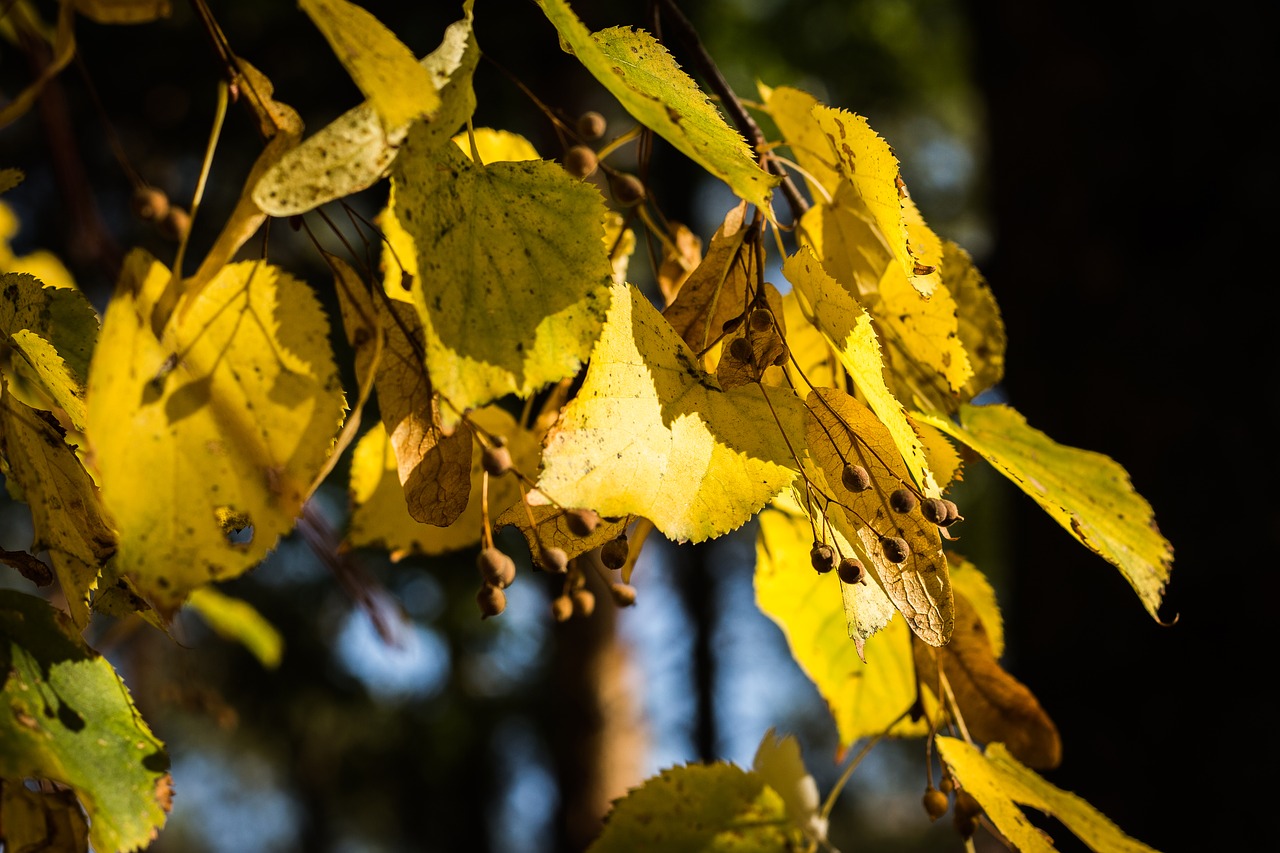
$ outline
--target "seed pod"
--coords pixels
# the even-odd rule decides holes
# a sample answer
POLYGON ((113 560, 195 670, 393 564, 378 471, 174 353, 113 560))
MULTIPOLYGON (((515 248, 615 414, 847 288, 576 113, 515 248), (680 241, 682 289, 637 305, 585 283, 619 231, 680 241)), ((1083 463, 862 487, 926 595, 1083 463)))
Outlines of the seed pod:
POLYGON ((566 524, 571 532, 576 536, 585 537, 594 531, 600 521, 600 517, 595 511, 588 509, 573 509, 566 514, 566 524))
POLYGON ((498 443, 493 446, 486 446, 482 453, 482 465, 485 471, 491 476, 501 476, 510 471, 512 464, 510 453, 504 443, 498 443))
POLYGON ((847 490, 854 492, 863 492, 871 486, 871 477, 864 466, 852 464, 846 464, 842 473, 842 483, 847 490))
POLYGON ((816 571, 821 574, 825 574, 835 568, 835 551, 831 546, 824 543, 815 542, 812 547, 810 552, 811 564, 816 571))
POLYGON ((603 137, 607 129, 607 121, 603 115, 596 111, 586 111, 577 119, 576 128, 580 137, 587 141, 594 141, 603 137))
POLYGON ((939 783, 939 790, 946 795, 950 795, 955 788, 955 784, 954 779, 948 775, 942 777, 939 783))
POLYGON ((165 219, 169 212, 170 204, 168 197, 165 193, 157 188, 149 186, 139 186, 134 191, 131 198, 131 206, 135 215, 147 222, 158 223, 165 219))
POLYGON ((618 607, 628 607, 634 605, 636 600, 636 591, 634 587, 620 582, 615 582, 610 585, 611 595, 618 607))
POLYGON ((551 608, 554 619, 558 622, 566 622, 573 614, 573 603, 571 598, 567 595, 562 594, 553 599, 551 603, 551 608))
POLYGON ((565 154, 563 164, 565 169, 576 178, 585 179, 594 173, 598 166, 598 160, 595 151, 586 145, 574 145, 568 149, 565 154))
POLYGON ((513 582, 516 571, 514 561, 497 547, 484 547, 477 556, 476 564, 483 583, 501 588, 507 588, 513 582))
POLYGON ((910 549, 907 542, 902 537, 886 537, 881 538, 880 542, 885 558, 891 562, 897 564, 904 563, 910 553, 910 549))
POLYGON ((766 308, 757 308, 751 311, 749 319, 749 323, 752 330, 758 332, 764 332, 770 330, 773 326, 774 319, 771 311, 766 308))
POLYGON ((771 363, 776 366, 782 366, 786 364, 790 357, 790 352, 785 340, 781 345, 777 354, 771 363))
POLYGON ((890 495, 889 502, 891 508, 896 512, 905 514, 911 512, 916 506, 918 502, 916 495, 910 489, 904 488, 899 488, 890 495))
MULTIPOLYGON (((301 214, 294 214, 288 217, 288 222, 291 229, 296 232, 300 231, 303 225, 304 220, 301 214)), ((405 289, 408 290, 409 288, 406 284, 405 289)))
POLYGON ((506 602, 506 596, 502 589, 496 586, 487 583, 482 585, 477 594, 476 599, 481 612, 481 618, 484 619, 501 614, 505 610, 506 602))
POLYGON ((838 568, 838 574, 841 581, 846 584, 862 583, 866 584, 866 569, 860 561, 852 557, 846 557, 840 561, 838 568))
POLYGON ((945 814, 949 806, 948 795, 930 785, 926 788, 922 801, 926 812, 929 816, 931 821, 935 821, 945 814))
POLYGON ((601 546, 600 557, 602 564, 608 568, 614 570, 621 569, 626 562, 629 551, 626 534, 620 534, 619 536, 601 546))
POLYGON ((725 321, 722 325, 722 331, 726 333, 734 331, 742 324, 743 320, 742 314, 725 321))
POLYGON ((959 515, 958 508, 954 502, 943 498, 943 502, 946 507, 947 514, 945 519, 941 526, 948 527, 955 523, 956 521, 963 520, 963 516, 959 515))
POLYGON ((585 617, 591 616, 594 611, 595 601, 594 595, 590 590, 584 589, 578 589, 573 591, 572 596, 572 605, 574 614, 585 617))
POLYGON ((970 839, 976 832, 978 824, 978 817, 962 817, 957 811, 953 816, 953 826, 957 832, 966 840, 970 839))
POLYGON ((741 362, 748 363, 752 363, 754 354, 750 343, 743 337, 736 337, 730 343, 729 348, 729 352, 732 357, 741 362))
POLYGON ((647 195, 645 188, 641 181, 633 175, 627 174, 610 175, 610 186, 615 199, 621 205, 625 207, 633 206, 644 200, 647 195))
POLYGON ((982 808, 974 796, 965 789, 957 789, 955 792, 955 812, 958 818, 961 816, 971 818, 975 818, 983 812, 982 808))
POLYGON ((158 222, 159 232, 168 239, 175 241, 180 241, 187 235, 191 226, 191 217, 183 208, 175 206, 171 206, 165 217, 158 222))
POLYGON ((922 514, 927 521, 940 526, 944 525, 948 512, 946 504, 943 500, 936 498, 928 498, 921 502, 921 510, 922 514))
POLYGON ((542 565, 549 572, 557 574, 562 574, 567 572, 568 562, 568 557, 566 553, 563 549, 556 547, 543 547, 540 553, 542 565))

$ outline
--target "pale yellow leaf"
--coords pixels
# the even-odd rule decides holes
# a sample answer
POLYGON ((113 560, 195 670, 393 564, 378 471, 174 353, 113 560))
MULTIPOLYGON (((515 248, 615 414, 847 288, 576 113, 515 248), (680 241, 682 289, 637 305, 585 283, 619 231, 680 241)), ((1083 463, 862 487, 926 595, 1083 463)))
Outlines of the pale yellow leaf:
POLYGON ((282 659, 284 641, 282 635, 260 612, 246 601, 229 596, 209 584, 192 590, 186 604, 201 616, 214 632, 225 639, 241 643, 266 669, 277 669, 282 659))
POLYGON ((948 418, 919 415, 919 419, 932 424, 979 453, 1034 500, 1079 542, 1120 569, 1152 617, 1159 620, 1158 612, 1171 571, 1173 548, 1158 530, 1150 504, 1135 491, 1125 469, 1109 457, 1099 453, 1059 444, 1029 425, 1021 414, 1007 405, 963 406, 959 410, 958 423, 948 418))
POLYGON ((813 96, 801 90, 786 86, 772 88, 758 84, 765 109, 778 128, 793 160, 803 169, 811 196, 815 202, 829 201, 836 188, 840 175, 834 164, 835 159, 830 142, 811 112, 820 104, 813 96))
POLYGON ((560 505, 592 507, 605 516, 637 515, 650 519, 668 539, 700 541, 735 530, 793 481, 798 467, 780 431, 786 431, 797 451, 802 453, 802 404, 789 390, 774 389, 767 398, 754 384, 726 392, 698 368, 696 357, 637 288, 614 286, 613 303, 581 389, 547 439, 539 490, 560 505))

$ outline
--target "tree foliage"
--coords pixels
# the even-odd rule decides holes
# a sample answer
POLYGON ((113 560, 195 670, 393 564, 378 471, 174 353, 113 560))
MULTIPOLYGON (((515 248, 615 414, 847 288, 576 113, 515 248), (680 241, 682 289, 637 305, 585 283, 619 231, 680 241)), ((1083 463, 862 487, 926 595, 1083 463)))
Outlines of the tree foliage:
MULTIPOLYGON (((1014 850, 1054 849, 1021 809, 1051 814, 1094 850, 1145 849, 1082 801, 1036 774, 1061 762, 1060 734, 1031 691, 1002 668, 1003 623, 991 584, 953 545, 964 515, 948 495, 981 458, 1034 500, 1080 544, 1119 571, 1157 621, 1173 553, 1120 464, 1097 453, 1060 444, 987 395, 1003 377, 1006 332, 993 294, 966 250, 932 231, 902 177, 894 150, 861 115, 790 86, 764 84, 746 100, 723 83, 674 2, 656 3, 675 43, 631 25, 591 32, 565 0, 537 0, 548 22, 537 48, 569 52, 635 122, 615 138, 544 108, 568 147, 557 160, 506 129, 472 126, 479 58, 472 0, 421 59, 375 16, 347 0, 303 0, 298 25, 317 27, 366 100, 313 133, 226 35, 223 99, 251 112, 263 137, 262 150, 216 240, 187 276, 184 210, 154 211, 179 237, 173 259, 130 250, 102 316, 55 264, 0 253, 0 459, 9 495, 31 506, 34 541, 3 559, 37 586, 57 585, 61 610, 31 592, 0 595, 0 647, 8 705, 0 758, 5 849, 137 850, 162 829, 171 801, 166 757, 112 666, 82 639, 91 618, 140 619, 163 633, 186 606, 275 666, 282 640, 255 611, 216 586, 252 570, 306 519, 308 501, 349 448, 352 515, 341 548, 383 548, 395 558, 481 547, 478 616, 500 618, 513 574, 494 542, 502 527, 519 529, 538 572, 611 575, 620 607, 636 602, 630 570, 649 535, 690 543, 721 537, 756 519, 756 601, 784 631, 794 658, 827 702, 843 753, 860 740, 911 739, 937 755, 958 834, 968 840, 981 822, 1014 850), (654 204, 643 179, 610 163, 611 153, 639 137, 668 144, 737 197, 707 245, 654 204), (272 221, 314 234, 344 200, 384 182, 388 200, 359 248, 317 249, 333 279, 303 281, 248 242, 272 221), (627 277, 639 230, 662 244, 657 293, 645 293, 627 277), (329 317, 319 296, 328 287, 342 310, 329 317), (708 89, 675 59, 682 46, 708 89)), ((772 850, 829 847, 826 818, 839 786, 822 803, 793 741, 768 732, 751 769, 725 764, 668 768, 617 803, 594 849, 772 850)), ((50 26, 30 2, 11 3, 4 35, 46 39, 52 61, 0 110, 0 126, 24 114, 74 53, 75 20, 129 24, 168 14, 167 3, 62 2, 50 26)), ((0 191, 23 179, 6 167, 0 191)))

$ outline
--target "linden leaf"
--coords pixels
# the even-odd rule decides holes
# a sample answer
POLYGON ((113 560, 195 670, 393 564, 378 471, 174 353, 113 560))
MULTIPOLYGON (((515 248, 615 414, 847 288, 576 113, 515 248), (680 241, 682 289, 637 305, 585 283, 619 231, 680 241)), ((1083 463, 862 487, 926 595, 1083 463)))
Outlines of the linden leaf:
POLYGON ((914 288, 927 298, 937 284, 936 270, 920 265, 920 259, 908 244, 908 229, 903 207, 905 192, 902 187, 898 161, 889 144, 872 129, 864 117, 844 110, 819 105, 814 107, 811 113, 828 142, 838 170, 851 187, 863 214, 878 233, 914 288))
MULTIPOLYGON (((266 214, 281 217, 304 213, 330 201, 367 189, 386 175, 414 121, 386 129, 373 103, 367 100, 334 120, 282 157, 278 163, 251 186, 253 200, 266 214)), ((422 147, 441 147, 474 112, 475 100, 472 78, 480 55, 472 30, 472 0, 465 0, 463 18, 447 27, 441 45, 419 63, 428 75, 430 91, 438 102, 426 127, 420 131, 422 147)), ((421 95, 424 104, 432 95, 421 95)))
POLYGON ((69 785, 87 814, 91 846, 99 853, 134 850, 147 846, 164 824, 171 800, 171 782, 164 745, 154 736, 131 701, 128 690, 109 662, 62 629, 58 612, 42 599, 5 589, 0 592, 0 671, 3 675, 3 712, 0 716, 0 776, 6 780, 47 779, 69 785))
POLYGON ((783 431, 800 452, 802 406, 790 391, 772 391, 767 399, 759 386, 745 386, 726 392, 698 368, 695 356, 635 286, 613 287, 613 303, 581 389, 547 439, 539 490, 561 505, 591 507, 604 516, 642 515, 671 540, 699 542, 735 530, 793 481, 797 470, 783 431))
POLYGON ((89 593, 97 586, 100 569, 115 550, 115 538, 102 513, 96 486, 73 449, 64 439, 62 429, 50 414, 26 406, 7 391, 7 383, 0 379, 0 454, 7 463, 6 484, 18 487, 31 510, 34 539, 30 552, 47 551, 74 625, 83 631, 89 621, 89 593))
POLYGON ((542 548, 561 548, 569 560, 594 549, 624 533, 632 518, 626 518, 610 521, 602 518, 593 530, 585 536, 579 536, 569 528, 565 510, 550 506, 532 506, 527 509, 520 500, 510 506, 492 522, 495 530, 508 526, 515 526, 524 537, 534 563, 548 570, 541 559, 542 548), (537 530, 530 526, 528 513, 532 514, 537 530))
POLYGON ((1016 760, 1001 743, 989 743, 983 752, 959 739, 939 735, 935 741, 941 757, 961 786, 975 797, 995 827, 1017 850, 1032 853, 1055 850, 1045 833, 1030 822, 1018 805, 1026 805, 1057 819, 1090 848, 1098 853, 1157 853, 1154 849, 1128 836, 1113 822, 1077 795, 1054 786, 1016 760))
POLYGON ((724 181, 739 198, 768 213, 770 192, 781 180, 761 168, 747 143, 674 60, 670 53, 647 32, 618 26, 591 34, 564 0, 536 0, 558 32, 566 51, 573 54, 637 121, 651 129, 712 174, 724 181))
POLYGON ((670 308, 692 273, 702 263, 702 241, 688 226, 681 223, 672 222, 669 240, 663 242, 663 257, 656 276, 659 287, 663 295, 666 307, 670 308))
POLYGON ((939 649, 932 649, 917 640, 913 642, 915 662, 921 683, 938 694, 938 665, 940 665, 970 736, 981 742, 1003 741, 1017 758, 1033 768, 1053 768, 1061 763, 1062 743, 1057 729, 1032 692, 1002 668, 978 611, 958 587, 955 591, 955 628, 949 643, 939 649))
POLYGON ((0 168, 0 193, 6 192, 21 184, 25 178, 25 174, 22 170, 15 168, 8 167, 6 168, 0 168))
POLYGON ((22 256, 15 256, 10 243, 21 227, 11 207, 0 200, 0 272, 28 273, 48 287, 74 290, 76 286, 72 274, 57 256, 46 250, 36 250, 22 256))
POLYGON ((299 0, 301 7, 321 31, 339 59, 381 120, 383 128, 389 135, 416 119, 432 114, 440 106, 440 98, 429 70, 419 63, 411 50, 373 15, 361 7, 343 0, 299 0))
POLYGON ((188 607, 198 614, 218 636, 240 643, 268 670, 277 669, 282 659, 284 641, 282 635, 260 612, 247 602, 227 595, 207 584, 192 591, 186 603, 188 607))
POLYGON ((783 296, 784 321, 788 330, 787 343, 791 358, 784 368, 798 396, 806 398, 812 387, 844 387, 846 375, 840 360, 828 338, 814 324, 812 314, 807 314, 797 289, 793 289, 783 296))
MULTIPOLYGON (((352 512, 345 543, 352 547, 375 547, 389 550, 394 561, 411 554, 436 555, 468 547, 480 541, 483 523, 480 498, 483 473, 481 448, 477 442, 471 442, 469 493, 474 496, 460 516, 448 527, 439 527, 416 522, 408 513, 404 489, 399 482, 397 457, 383 425, 374 425, 357 443, 351 463, 350 484, 352 512)), ((495 405, 473 411, 468 417, 479 428, 490 434, 504 436, 515 467, 520 471, 536 472, 541 449, 540 434, 522 429, 506 411, 495 405)), ((490 517, 494 518, 521 499, 517 477, 511 475, 490 478, 488 496, 490 517)))
POLYGON ((1120 569, 1152 617, 1159 621, 1158 611, 1170 573, 1173 555, 1172 545, 1159 533, 1150 504, 1134 490, 1126 470, 1106 455, 1059 444, 1027 424, 1023 416, 1011 407, 1000 405, 975 406, 963 405, 958 412, 958 424, 950 419, 923 415, 918 416, 979 453, 1034 500, 1080 543, 1120 569))
POLYGON ((927 497, 940 497, 941 490, 931 472, 919 437, 900 403, 885 384, 885 371, 878 340, 871 317, 839 282, 832 278, 810 249, 803 248, 784 261, 783 273, 800 299, 802 312, 827 339, 845 368, 889 433, 913 480, 927 497))
POLYGON ((773 284, 765 282, 760 295, 748 306, 748 318, 765 317, 768 322, 760 321, 760 329, 751 322, 744 322, 724 339, 716 367, 716 377, 723 389, 728 390, 744 385, 759 382, 774 386, 781 385, 781 365, 787 363, 789 352, 785 342, 787 333, 781 294, 773 284), (745 361, 740 355, 734 343, 740 339, 746 342, 745 361))
POLYGON ((423 323, 426 340, 426 365, 437 390, 451 407, 444 417, 448 429, 461 413, 510 393, 526 397, 546 384, 576 373, 592 349, 607 307, 611 267, 603 242, 604 202, 596 187, 570 177, 559 165, 544 161, 500 162, 477 166, 450 144, 435 156, 418 149, 412 132, 393 173, 394 214, 416 246, 417 270, 411 292, 423 323))
POLYGON ((684 282, 678 293, 662 314, 694 353, 702 353, 719 337, 726 322, 743 314, 749 301, 748 288, 754 281, 754 252, 744 251, 746 232, 743 222, 747 205, 743 202, 731 209, 712 237, 706 255, 684 282))
POLYGON ((769 508, 760 512, 756 548, 755 590, 758 607, 781 628, 793 657, 818 690, 834 718, 842 751, 859 739, 888 731, 907 736, 927 733, 925 720, 913 723, 903 717, 916 699, 915 673, 910 648, 910 631, 902 620, 891 620, 894 608, 877 584, 843 586, 834 572, 818 574, 808 560, 814 533, 807 518, 769 508), (875 635, 863 638, 865 661, 859 655, 858 644, 849 638, 855 624, 841 596, 842 588, 873 621, 878 622, 875 635))
POLYGON ((688 765, 666 769, 617 801, 605 819, 603 831, 588 848, 588 853, 620 853, 624 851, 661 850, 673 853, 740 853, 804 849, 801 830, 790 821, 784 800, 758 775, 726 762, 707 765, 688 765))
POLYGON ((3 819, 2 837, 7 849, 29 853, 33 851, 51 851, 55 853, 88 853, 88 824, 74 792, 69 790, 35 791, 26 788, 22 780, 0 781, 0 815, 3 819))
POLYGON ((786 146, 790 148, 793 160, 802 168, 812 199, 824 199, 829 203, 839 181, 841 173, 836 169, 830 142, 812 114, 813 109, 819 105, 817 99, 802 90, 786 86, 771 88, 762 84, 758 84, 765 110, 776 125, 786 146))
POLYGON ((916 635, 933 647, 947 643, 953 626, 953 603, 946 559, 942 552, 938 527, 922 518, 918 502, 909 512, 898 512, 890 507, 890 495, 910 480, 890 432, 865 405, 840 390, 816 388, 807 399, 806 433, 811 455, 823 471, 842 514, 829 513, 836 524, 848 516, 850 541, 857 537, 865 557, 896 607, 903 613, 916 635), (851 491, 842 481, 846 466, 861 466, 870 476, 872 485, 863 492, 851 491), (897 538, 906 543, 906 557, 894 563, 886 540, 897 538))
POLYGON ((150 330, 151 313, 170 276, 167 269, 142 251, 129 254, 115 295, 108 307, 90 371, 87 433, 106 509, 119 534, 118 567, 163 616, 170 617, 193 587, 239 575, 258 563, 292 527, 328 459, 346 407, 328 339, 328 322, 310 287, 265 262, 242 262, 227 267, 187 303, 180 303, 159 341, 150 330))
POLYGON ((782 797, 792 822, 803 829, 812 842, 826 842, 829 821, 821 815, 821 802, 816 781, 804 766, 799 743, 794 736, 778 737, 771 727, 762 738, 752 762, 752 771, 763 779, 765 783, 782 797))
POLYGON ((73 0, 76 11, 100 24, 138 24, 151 22, 171 15, 171 0, 73 0))
POLYGON ((1005 326, 993 293, 968 253, 958 245, 947 240, 944 244, 941 272, 942 282, 953 297, 956 304, 959 337, 964 347, 973 370, 973 375, 961 390, 960 401, 967 402, 999 383, 1003 377, 1007 340, 1005 326))

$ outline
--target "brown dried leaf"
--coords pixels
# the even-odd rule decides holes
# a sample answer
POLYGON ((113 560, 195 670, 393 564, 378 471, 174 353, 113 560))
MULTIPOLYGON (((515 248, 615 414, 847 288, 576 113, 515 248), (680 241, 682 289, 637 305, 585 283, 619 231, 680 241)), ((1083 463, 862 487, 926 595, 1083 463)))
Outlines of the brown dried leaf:
POLYGON ((896 513, 889 507, 889 495, 912 479, 890 433, 869 408, 839 389, 815 388, 807 398, 806 434, 810 453, 825 474, 837 503, 825 508, 832 522, 849 526, 845 534, 873 573, 917 636, 931 646, 943 646, 951 636, 954 615, 952 591, 947 564, 937 526, 924 520, 918 505, 908 513, 896 513), (845 464, 862 465, 872 476, 872 487, 855 494, 841 484, 845 464), (902 537, 910 548, 905 561, 897 565, 886 558, 880 540, 882 536, 902 537))
POLYGON ((746 202, 742 202, 727 214, 724 221, 713 236, 705 257, 684 283, 676 297, 662 314, 695 353, 701 353, 720 335, 724 323, 741 314, 747 305, 752 261, 750 251, 744 251, 746 202))
POLYGON ((702 248, 701 239, 684 224, 673 222, 669 242, 664 244, 664 255, 657 274, 658 284, 668 306, 672 304, 686 281, 702 260, 702 248))
POLYGON ((1001 741, 1018 760, 1035 769, 1051 769, 1060 765, 1062 746, 1057 728, 1029 689, 1003 669, 998 662, 982 620, 977 610, 958 589, 955 594, 955 626, 950 643, 936 650, 913 638, 913 652, 921 683, 933 691, 938 692, 937 667, 940 663, 965 724, 972 737, 981 742, 1001 741))
POLYGON ((507 526, 515 526, 525 538, 535 565, 542 565, 540 554, 543 548, 561 548, 569 560, 604 544, 625 530, 632 517, 627 517, 614 521, 602 519, 592 532, 585 537, 574 534, 568 526, 567 513, 560 508, 545 505, 529 507, 537 527, 536 533, 529 523, 529 516, 521 502, 517 502, 506 509, 493 523, 495 531, 507 526))
MULTIPOLYGON (((769 327, 759 330, 752 328, 750 322, 744 322, 724 340, 716 370, 717 379, 724 390, 761 381, 777 360, 787 352, 783 297, 771 283, 764 284, 766 301, 773 316, 773 322, 769 327), (751 349, 751 361, 745 361, 735 356, 733 341, 740 338, 746 340, 751 349)), ((781 368, 775 371, 777 380, 781 378, 781 368)), ((748 319, 755 308, 748 308, 748 319)))

